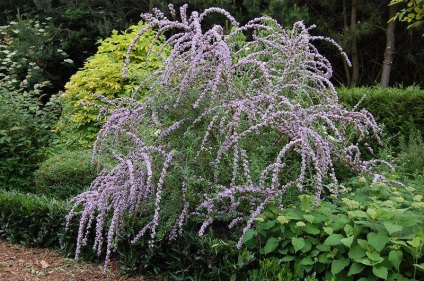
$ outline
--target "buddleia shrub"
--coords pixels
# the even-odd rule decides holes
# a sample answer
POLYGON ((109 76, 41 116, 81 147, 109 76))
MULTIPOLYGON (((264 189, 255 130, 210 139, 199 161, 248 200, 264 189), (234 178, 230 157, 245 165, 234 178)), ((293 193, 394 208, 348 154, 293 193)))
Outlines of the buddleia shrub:
MULTIPOLYGON (((146 90, 140 83, 139 77, 150 74, 162 65, 162 59, 153 52, 148 52, 150 47, 157 52, 163 44, 163 38, 161 37, 152 42, 155 37, 155 32, 151 31, 146 33, 140 38, 131 55, 133 63, 129 69, 129 74, 126 78, 122 77, 121 73, 127 48, 133 38, 144 24, 141 22, 137 25, 132 26, 122 34, 115 30, 110 37, 100 41, 97 53, 86 60, 84 67, 71 77, 70 81, 65 86, 65 92, 59 97, 64 108, 56 129, 60 136, 59 144, 64 144, 69 148, 91 148, 103 121, 98 119, 98 106, 102 103, 96 96, 101 96, 108 99, 112 99, 120 97, 131 97, 136 90, 139 94, 137 99, 141 99, 146 90)), ((166 56, 168 48, 161 55, 166 56)))
POLYGON ((317 51, 312 42, 316 40, 328 40, 341 50, 331 39, 311 35, 302 22, 296 22, 291 30, 284 29, 275 20, 265 17, 254 19, 242 26, 225 10, 213 7, 187 16, 187 6, 180 7, 180 20, 170 5, 172 18, 167 18, 157 9, 154 14, 143 14, 142 18, 147 24, 137 35, 130 46, 125 61, 124 76, 128 75, 132 50, 142 34, 154 28, 158 31, 157 36, 170 30, 166 44, 173 48, 163 66, 149 79, 143 81, 149 90, 142 102, 132 97, 112 100, 102 111, 108 117, 94 144, 94 159, 101 164, 101 155, 113 155, 116 166, 103 170, 92 184, 90 190, 76 197, 74 206, 67 219, 79 216, 80 224, 76 256, 87 242, 88 235, 94 231, 96 236, 94 247, 99 254, 106 243, 106 264, 124 225, 124 219, 129 216, 141 216, 145 222, 131 242, 135 242, 145 235, 149 239, 172 239, 181 233, 187 220, 200 222, 199 236, 216 220, 223 220, 232 228, 242 229, 240 237, 251 227, 255 219, 269 203, 280 205, 287 190, 295 188, 314 194, 316 200, 325 195, 339 193, 332 161, 339 161, 357 173, 370 173, 379 160, 362 160, 360 151, 367 147, 366 139, 372 137, 378 140, 380 130, 371 114, 363 109, 359 111, 348 110, 339 105, 336 91, 330 80, 332 73, 330 62, 317 51), (216 13, 225 16, 233 26, 231 34, 224 34, 224 28, 218 25, 206 30, 201 29, 203 19, 216 13), (250 34, 252 39, 241 46, 239 40, 232 40, 241 33, 250 34), (172 218, 164 209, 168 209, 173 204, 172 218), (166 194, 173 194, 173 200, 164 200, 166 194), (91 229, 92 222, 96 222, 96 229, 91 229))

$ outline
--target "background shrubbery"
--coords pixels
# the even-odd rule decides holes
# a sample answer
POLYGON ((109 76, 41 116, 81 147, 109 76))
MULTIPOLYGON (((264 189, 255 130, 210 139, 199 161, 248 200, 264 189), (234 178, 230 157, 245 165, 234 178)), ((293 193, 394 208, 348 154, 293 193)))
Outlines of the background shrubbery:
POLYGON ((33 192, 39 194, 43 194, 46 196, 61 199, 71 198, 88 189, 88 188, 97 175, 97 170, 91 163, 91 150, 85 150, 83 151, 79 151, 65 152, 54 155, 49 158, 41 164, 38 170, 34 173, 35 187, 33 192))
MULTIPOLYGON (((369 88, 338 89, 339 100, 350 109, 366 94, 360 106, 370 111, 384 128, 384 139, 387 146, 376 153, 397 165, 397 173, 388 177, 407 183, 408 187, 393 187, 382 183, 372 186, 369 179, 353 177, 348 170, 340 177, 341 183, 350 190, 337 198, 326 196, 316 206, 308 194, 298 197, 299 190, 289 190, 283 200, 285 208, 282 212, 271 205, 256 220, 254 226, 245 236, 243 249, 236 249, 237 237, 224 227, 228 222, 216 221, 203 236, 199 237, 197 231, 201 225, 196 221, 189 222, 181 236, 169 242, 165 234, 171 228, 176 216, 173 208, 182 204, 172 183, 182 179, 177 168, 170 174, 172 178, 163 195, 164 224, 159 229, 161 238, 152 245, 148 239, 141 239, 134 244, 128 243, 145 222, 136 217, 127 218, 120 236, 114 241, 119 247, 114 257, 121 263, 123 274, 162 275, 165 280, 332 280, 334 274, 336 280, 407 280, 424 278, 423 246, 424 242, 423 216, 424 172, 424 92, 417 87, 385 89, 369 88)), ((122 61, 127 47, 139 26, 135 26, 122 35, 115 31, 110 38, 100 41, 98 50, 72 78, 60 100, 64 108, 59 124, 60 107, 53 96, 48 104, 45 95, 57 90, 73 66, 68 54, 77 59, 77 66, 89 53, 74 54, 72 50, 87 49, 87 41, 96 41, 99 34, 106 37, 115 25, 127 25, 113 21, 111 10, 101 25, 91 23, 99 29, 94 32, 83 28, 79 31, 85 36, 79 43, 74 29, 67 29, 68 42, 55 40, 65 35, 53 25, 58 18, 22 19, 0 29, 0 37, 9 39, 0 42, 0 236, 13 242, 34 246, 59 248, 68 256, 75 254, 79 221, 70 221, 69 232, 64 230, 65 218, 71 207, 69 198, 87 189, 98 171, 90 164, 91 153, 87 150, 80 151, 80 147, 90 147, 98 131, 98 110, 93 104, 81 106, 80 102, 96 103, 95 94, 110 98, 131 96, 138 82, 140 72, 148 74, 161 65, 153 54, 145 64, 144 57, 153 34, 143 39, 132 54, 129 79, 121 78, 122 61), (51 130, 55 127, 61 138, 52 145, 56 136, 51 130), (60 78, 56 71, 55 64, 62 64, 60 78), (64 147, 76 150, 69 152, 64 147)), ((78 5, 68 3, 63 14, 70 27, 83 26, 88 12, 78 5)), ((85 260, 98 261, 104 259, 87 246, 79 256, 85 260)), ((257 167, 263 165, 260 161, 268 156, 269 150, 263 148, 256 154, 257 167)), ((257 138, 256 142, 272 147, 271 139, 264 135, 257 138)), ((194 163, 207 174, 207 161, 194 163)), ((85 2, 98 21, 102 14, 85 2)), ((192 189, 191 200, 198 200, 202 195, 192 189)), ((42 4, 37 7, 52 12, 52 6, 42 4)), ((149 131, 150 138, 158 137, 159 132, 149 131)), ((199 180, 197 188, 204 188, 205 183, 199 180)), ((176 110, 175 117, 187 115, 176 110)), ((189 147, 190 156, 198 152, 189 147)), ((92 234, 88 241, 95 241, 92 234)), ((158 41, 158 49, 164 41, 158 41)), ((188 143, 180 143, 181 148, 188 143)))
POLYGON ((15 188, 27 188, 33 181, 33 173, 41 162, 45 159, 47 155, 46 150, 51 144, 54 138, 52 131, 57 121, 57 107, 53 102, 41 108, 41 104, 37 99, 33 97, 33 93, 19 92, 3 88, 0 83, 0 172, 0 188, 12 189, 15 188))
MULTIPOLYGON (((135 47, 130 57, 131 63, 127 78, 122 78, 122 70, 128 47, 140 28, 144 26, 142 22, 132 27, 122 34, 114 30, 111 36, 98 42, 98 52, 87 60, 83 68, 73 75, 65 86, 66 91, 59 96, 63 109, 61 116, 56 128, 60 136, 58 142, 69 149, 91 148, 99 130, 104 121, 98 119, 99 111, 95 105, 104 105, 100 98, 110 99, 131 97, 139 85, 139 76, 146 77, 162 65, 162 61, 156 54, 163 44, 164 37, 157 39, 152 49, 152 53, 148 53, 151 43, 155 37, 155 32, 151 31, 142 36, 135 47)), ((142 85, 138 92, 142 93, 147 90, 142 85)), ((166 55, 169 48, 161 54, 166 55)), ((140 94, 139 99, 144 97, 140 94)))
POLYGON ((348 107, 352 108, 364 97, 358 108, 364 108, 371 112, 378 123, 382 125, 385 138, 385 145, 391 146, 395 149, 399 148, 400 143, 402 139, 407 142, 418 134, 421 138, 424 138, 424 91, 418 87, 396 88, 381 89, 377 87, 371 88, 338 88, 339 101, 348 107))

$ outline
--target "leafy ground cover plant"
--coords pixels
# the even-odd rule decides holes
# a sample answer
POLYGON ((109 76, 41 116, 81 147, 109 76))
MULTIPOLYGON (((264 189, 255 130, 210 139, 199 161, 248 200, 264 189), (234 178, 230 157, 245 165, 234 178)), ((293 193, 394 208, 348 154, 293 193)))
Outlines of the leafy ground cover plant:
POLYGON ((420 280, 424 275, 423 266, 424 258, 423 254, 424 238, 424 206, 423 197, 420 193, 416 193, 412 187, 400 188, 389 186, 381 182, 370 185, 364 177, 352 179, 347 185, 349 189, 354 191, 343 194, 334 202, 324 200, 316 203, 314 198, 309 195, 300 195, 300 204, 287 207, 282 211, 276 207, 269 206, 261 215, 256 218, 257 223, 255 228, 248 230, 242 242, 250 249, 259 249, 259 254, 265 257, 275 257, 281 262, 293 263, 297 262, 301 265, 297 273, 299 277, 314 273, 328 280, 332 280, 333 276, 337 280, 420 280))
POLYGON ((370 113, 365 110, 356 111, 343 108, 338 102, 337 93, 330 81, 332 69, 328 60, 318 53, 312 42, 316 40, 327 40, 338 46, 330 39, 313 36, 300 21, 290 30, 283 29, 275 20, 266 17, 254 19, 242 27, 227 11, 217 8, 210 8, 201 13, 195 12, 188 16, 186 4, 180 8, 180 21, 171 5, 172 20, 167 18, 159 11, 141 16, 148 25, 139 31, 128 51, 124 72, 126 76, 132 50, 141 36, 152 28, 158 28, 157 39, 163 32, 172 32, 166 43, 172 50, 163 67, 154 73, 153 77, 144 81, 150 90, 145 101, 121 98, 108 102, 109 107, 101 112, 109 115, 95 142, 94 157, 101 162, 101 155, 112 155, 115 159, 115 166, 102 172, 92 184, 90 190, 76 197, 67 221, 78 215, 80 224, 76 256, 87 242, 87 237, 94 232, 96 237, 94 247, 99 255, 106 244, 106 264, 124 225, 124 219, 129 216, 141 216, 146 222, 133 239, 133 243, 147 235, 152 241, 157 237, 174 239, 180 233, 187 219, 201 221, 200 235, 217 219, 226 220, 230 229, 249 216, 240 235, 244 235, 265 206, 271 203, 280 204, 287 189, 296 188, 302 191, 309 188, 318 202, 323 193, 339 194, 333 163, 334 158, 356 172, 369 173, 378 160, 365 161, 361 159, 361 150, 369 148, 364 140, 369 137, 379 138, 379 128, 370 113), (231 33, 226 34, 220 25, 203 31, 202 20, 215 13, 225 16, 233 26, 231 33), (253 39, 241 45, 235 38, 242 33, 250 33, 253 39))

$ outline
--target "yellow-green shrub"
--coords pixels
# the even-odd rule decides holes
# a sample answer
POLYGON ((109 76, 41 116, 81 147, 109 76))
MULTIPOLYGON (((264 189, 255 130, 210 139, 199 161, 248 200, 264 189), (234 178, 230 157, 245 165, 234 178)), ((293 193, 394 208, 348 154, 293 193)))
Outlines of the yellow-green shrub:
MULTIPOLYGON (((95 139, 102 120, 98 120, 98 106, 102 103, 97 96, 102 96, 109 99, 120 97, 129 97, 138 85, 141 77, 150 75, 163 64, 161 58, 156 54, 163 45, 164 40, 162 36, 155 44, 149 54, 149 47, 156 34, 153 30, 143 34, 130 56, 131 61, 127 78, 122 78, 122 70, 127 50, 132 40, 144 24, 140 22, 137 26, 132 26, 123 34, 113 31, 112 36, 104 40, 100 40, 97 53, 88 59, 83 68, 73 75, 65 87, 65 92, 61 94, 60 99, 63 106, 62 115, 55 130, 60 134, 59 142, 69 147, 87 148, 91 147, 95 139)), ((143 98, 143 87, 139 93, 140 98, 143 98)), ((165 55, 169 52, 165 50, 161 55, 165 55)))

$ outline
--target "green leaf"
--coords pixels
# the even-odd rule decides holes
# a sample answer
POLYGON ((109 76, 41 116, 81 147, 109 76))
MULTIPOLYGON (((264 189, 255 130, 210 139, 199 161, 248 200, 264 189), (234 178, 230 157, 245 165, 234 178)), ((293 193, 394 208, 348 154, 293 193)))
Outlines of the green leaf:
POLYGON ((331 269, 331 273, 335 275, 342 271, 343 269, 349 265, 350 261, 349 259, 341 259, 339 260, 333 260, 332 262, 331 269))
POLYGON ((266 230, 268 230, 275 226, 276 222, 275 220, 270 220, 265 223, 261 225, 261 229, 266 230))
POLYGON ((343 244, 349 248, 350 248, 350 247, 353 242, 354 237, 352 236, 350 237, 344 238, 340 240, 342 244, 343 244))
POLYGON ((351 276, 359 273, 363 271, 365 267, 365 265, 359 263, 353 262, 351 266, 348 273, 348 276, 351 276))
POLYGON ((424 271, 424 263, 420 263, 422 264, 413 264, 415 267, 423 271, 424 271))
POLYGON ((305 242, 304 238, 302 238, 292 237, 292 244, 294 247, 295 252, 299 251, 301 249, 305 246, 305 242))
POLYGON ((294 257, 292 256, 285 256, 279 260, 282 262, 289 262, 294 260, 294 257))
POLYGON ((311 198, 310 200, 309 196, 304 195, 300 195, 302 196, 301 198, 301 202, 300 207, 302 211, 310 211, 312 209, 311 198))
POLYGON ((366 254, 369 259, 374 262, 379 262, 380 260, 380 253, 375 251, 369 252, 367 250, 366 254))
POLYGON ((398 250, 391 250, 388 257, 390 261, 396 269, 398 272, 399 270, 400 264, 402 260, 403 256, 403 255, 402 251, 398 250))
POLYGON ((348 224, 347 224, 344 226, 344 230, 347 236, 353 236, 354 234, 354 229, 352 225, 348 224))
POLYGON ((388 275, 388 271, 386 267, 382 266, 376 266, 374 267, 373 267, 372 271, 374 274, 376 276, 385 280, 386 280, 388 275))
POLYGON ((376 250, 380 252, 384 249, 385 246, 388 241, 388 237, 385 233, 381 233, 369 232, 367 236, 367 240, 372 247, 376 250))
POLYGON ((328 253, 323 253, 318 256, 318 260, 321 264, 325 264, 329 263, 328 253))
POLYGON ((312 265, 316 263, 308 256, 304 258, 303 258, 301 262, 299 263, 302 265, 306 266, 308 265, 312 265))
POLYGON ((363 258, 357 261, 365 265, 372 266, 372 262, 367 258, 363 258))
POLYGON ((311 215, 306 214, 302 216, 304 217, 303 218, 307 221, 311 223, 313 223, 313 222, 315 218, 315 217, 311 215))
POLYGON ((316 235, 320 233, 320 229, 319 229, 313 225, 311 224, 306 224, 306 226, 304 228, 305 232, 307 233, 316 235))
POLYGON ((247 230, 243 238, 242 242, 245 243, 252 239, 255 235, 256 237, 257 232, 255 230, 251 229, 250 229, 248 230, 247 230))
POLYGON ((329 252, 331 250, 331 246, 322 244, 318 244, 316 247, 317 249, 323 252, 329 252))
POLYGON ((383 224, 388 232, 389 234, 390 235, 391 235, 396 232, 402 231, 403 229, 404 228, 400 225, 398 225, 388 221, 384 222, 383 224))
POLYGON ((273 237, 272 237, 268 239, 266 244, 264 248, 264 254, 267 254, 273 251, 277 248, 279 244, 279 240, 277 238, 273 237))
POLYGON ((329 235, 331 235, 333 232, 333 228, 329 227, 323 227, 324 232, 325 232, 329 235))
POLYGON ((414 237, 411 241, 407 241, 407 243, 411 245, 413 247, 417 249, 420 247, 421 242, 421 238, 419 237, 414 237))
POLYGON ((324 242, 325 245, 331 245, 329 246, 339 245, 341 243, 341 239, 343 239, 343 235, 339 234, 331 234, 324 242))
POLYGON ((362 258, 366 256, 366 251, 359 245, 354 245, 356 246, 351 247, 348 253, 349 258, 356 260, 362 258))

